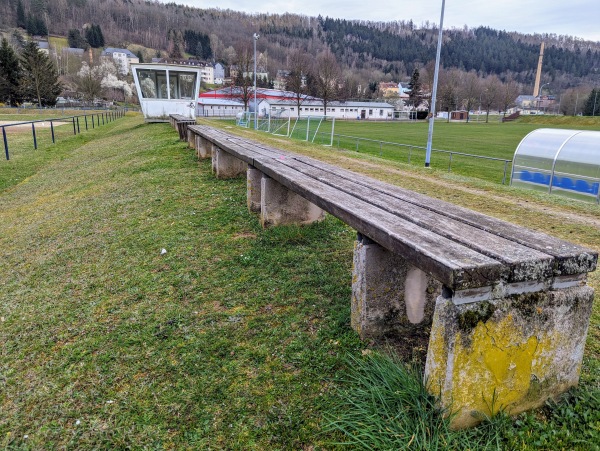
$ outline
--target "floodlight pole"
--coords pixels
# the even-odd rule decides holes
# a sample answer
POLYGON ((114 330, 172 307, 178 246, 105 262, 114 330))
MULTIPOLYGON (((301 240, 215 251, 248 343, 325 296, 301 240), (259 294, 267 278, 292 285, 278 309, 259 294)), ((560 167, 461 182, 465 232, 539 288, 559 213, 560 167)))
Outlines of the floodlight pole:
POLYGON ((257 96, 256 75, 257 68, 256 53, 256 43, 260 36, 256 33, 253 34, 254 50, 254 71, 253 76, 254 74, 254 103, 255 113, 254 124, 255 128, 253 129, 257 130, 258 116, 257 96))
POLYGON ((426 152, 425 167, 430 167, 431 152, 432 144, 433 130, 436 112, 436 103, 437 89, 439 74, 439 70, 441 55, 441 51, 443 28, 443 24, 445 4, 445 0, 442 0, 441 14, 437 47, 435 66, 433 86, 431 103, 429 123, 427 147, 426 152))

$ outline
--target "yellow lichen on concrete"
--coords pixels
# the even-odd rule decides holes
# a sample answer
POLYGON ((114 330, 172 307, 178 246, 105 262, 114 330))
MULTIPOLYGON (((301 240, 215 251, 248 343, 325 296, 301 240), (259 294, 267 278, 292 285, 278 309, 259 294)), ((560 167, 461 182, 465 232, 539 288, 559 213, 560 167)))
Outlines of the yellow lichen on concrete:
POLYGON ((480 322, 472 333, 470 343, 464 347, 460 331, 456 338, 452 379, 454 406, 462 410, 477 411, 488 415, 496 413, 498 408, 507 407, 527 396, 530 386, 533 363, 539 343, 536 336, 523 337, 519 328, 515 326, 512 316, 508 315, 499 322, 489 321, 485 324, 480 322), (474 398, 474 392, 482 395, 474 398))
MULTIPOLYGON (((559 332, 537 331, 537 335, 523 334, 523 329, 516 325, 511 314, 498 321, 480 322, 470 335, 472 340, 463 340, 462 331, 457 334, 453 352, 453 362, 448 362, 452 367, 452 381, 446 381, 445 389, 449 391, 443 395, 457 414, 453 421, 453 427, 464 427, 478 422, 477 413, 489 416, 496 414, 501 408, 512 415, 541 404, 550 396, 558 393, 546 392, 539 387, 547 381, 557 381, 556 366, 551 362, 561 344, 567 337, 561 337, 559 332), (532 387, 532 380, 538 385, 532 387)), ((560 384, 561 392, 565 384, 560 384)))

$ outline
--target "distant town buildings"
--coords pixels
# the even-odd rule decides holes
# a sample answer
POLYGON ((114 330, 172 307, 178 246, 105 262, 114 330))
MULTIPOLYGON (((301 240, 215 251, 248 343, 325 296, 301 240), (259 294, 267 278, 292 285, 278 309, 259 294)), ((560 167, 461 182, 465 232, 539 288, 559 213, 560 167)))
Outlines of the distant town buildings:
POLYGON ((130 70, 130 63, 139 63, 139 58, 129 50, 125 49, 108 47, 101 53, 101 57, 110 58, 114 61, 118 71, 121 75, 125 75, 129 74, 130 70))

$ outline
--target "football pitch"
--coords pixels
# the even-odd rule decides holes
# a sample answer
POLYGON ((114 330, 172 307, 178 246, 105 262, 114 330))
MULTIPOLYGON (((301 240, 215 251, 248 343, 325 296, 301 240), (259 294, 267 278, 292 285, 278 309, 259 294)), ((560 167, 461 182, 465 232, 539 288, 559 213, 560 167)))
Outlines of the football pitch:
MULTIPOLYGON (((510 179, 511 163, 514 153, 521 140, 529 133, 540 128, 565 128, 599 130, 600 125, 598 121, 587 121, 583 118, 540 118, 503 123, 496 118, 488 123, 474 121, 467 123, 436 121, 433 133, 431 163, 432 168, 478 178, 498 183, 509 183, 510 179)), ((423 166, 425 162, 425 149, 427 145, 428 123, 424 121, 414 122, 397 121, 381 122, 357 121, 341 121, 337 120, 334 127, 333 147, 372 155, 391 160, 423 166)), ((314 143, 330 144, 332 120, 322 123, 314 143)))

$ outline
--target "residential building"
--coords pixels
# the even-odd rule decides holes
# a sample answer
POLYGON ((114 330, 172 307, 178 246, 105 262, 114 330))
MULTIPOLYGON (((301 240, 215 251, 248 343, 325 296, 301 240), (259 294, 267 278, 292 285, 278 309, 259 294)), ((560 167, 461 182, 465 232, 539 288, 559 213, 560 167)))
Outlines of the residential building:
POLYGON ((101 57, 110 58, 114 61, 118 71, 122 75, 127 75, 130 71, 130 67, 131 63, 139 63, 139 58, 128 49, 114 48, 108 47, 102 52, 101 57))

